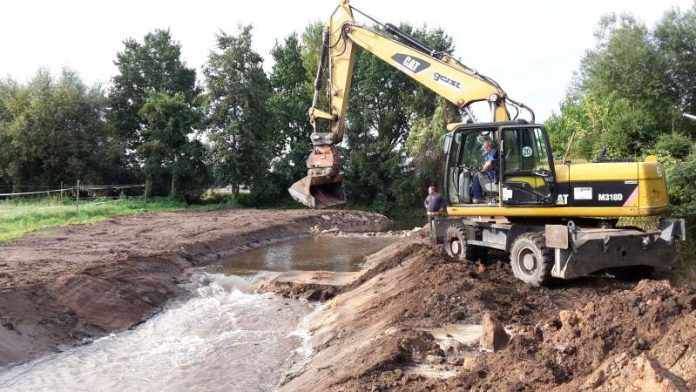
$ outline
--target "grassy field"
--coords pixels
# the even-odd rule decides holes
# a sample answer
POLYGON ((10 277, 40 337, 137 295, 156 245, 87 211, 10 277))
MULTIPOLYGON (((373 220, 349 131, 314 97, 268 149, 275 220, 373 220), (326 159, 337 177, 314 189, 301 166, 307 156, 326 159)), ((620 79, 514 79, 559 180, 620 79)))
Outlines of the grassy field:
MULTIPOLYGON (((0 201, 0 242, 26 236, 41 229, 79 223, 92 223, 118 216, 128 215, 149 212, 158 212, 184 210, 188 207, 182 202, 177 202, 166 199, 157 199, 146 201, 139 199, 109 200, 97 200, 81 203, 78 211, 73 201, 62 202, 56 199, 41 199, 18 201, 14 200, 0 201)), ((204 209, 219 209, 228 208, 227 204, 210 204, 189 208, 204 209)))

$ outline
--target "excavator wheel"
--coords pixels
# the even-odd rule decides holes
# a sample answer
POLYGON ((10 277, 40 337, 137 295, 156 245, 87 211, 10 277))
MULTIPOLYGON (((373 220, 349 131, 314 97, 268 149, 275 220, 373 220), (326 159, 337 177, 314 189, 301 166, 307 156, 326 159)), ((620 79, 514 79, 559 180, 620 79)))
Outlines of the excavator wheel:
POLYGON ((444 247, 447 254, 452 257, 462 261, 476 262, 480 257, 481 251, 478 247, 472 246, 467 246, 467 240, 466 229, 461 225, 454 225, 448 227, 446 231, 445 238, 444 247))
POLYGON ((528 284, 537 287, 547 285, 551 279, 551 270, 553 266, 553 251, 545 246, 545 239, 543 233, 526 233, 517 237, 514 241, 511 248, 510 257, 514 276, 528 284))

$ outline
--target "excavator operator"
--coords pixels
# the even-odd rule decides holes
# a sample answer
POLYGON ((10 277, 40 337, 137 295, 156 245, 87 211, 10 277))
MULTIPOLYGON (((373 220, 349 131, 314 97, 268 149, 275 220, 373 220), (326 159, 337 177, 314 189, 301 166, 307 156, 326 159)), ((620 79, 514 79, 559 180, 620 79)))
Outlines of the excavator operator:
POLYGON ((485 162, 480 170, 473 179, 473 183, 471 192, 472 194, 472 203, 479 204, 484 202, 484 190, 486 189, 486 185, 491 184, 495 184, 496 180, 496 157, 497 151, 490 137, 485 137, 483 143, 484 158, 485 162))

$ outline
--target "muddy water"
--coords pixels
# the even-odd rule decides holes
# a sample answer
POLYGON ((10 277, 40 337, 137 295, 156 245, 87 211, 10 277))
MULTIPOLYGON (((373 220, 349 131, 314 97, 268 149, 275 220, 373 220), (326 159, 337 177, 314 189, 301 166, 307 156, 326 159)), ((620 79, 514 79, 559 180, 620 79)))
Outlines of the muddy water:
POLYGON ((354 237, 321 237, 298 239, 243 253, 214 269, 228 275, 210 271, 195 287, 193 298, 172 306, 133 330, 111 335, 87 344, 22 365, 0 370, 0 390, 7 391, 265 391, 272 390, 287 369, 310 354, 305 344, 309 334, 300 327, 301 321, 313 308, 311 304, 282 298, 271 294, 253 294, 249 292, 249 285, 274 275, 274 271, 298 269, 313 270, 351 271, 357 269, 366 255, 379 249, 394 239, 354 237))
POLYGON ((261 270, 268 271, 288 271, 292 270, 348 272, 359 270, 365 256, 381 249, 395 241, 395 237, 367 237, 360 235, 350 236, 315 236, 296 239, 281 242, 265 247, 252 250, 236 255, 216 266, 211 270, 230 275, 249 275, 261 270))

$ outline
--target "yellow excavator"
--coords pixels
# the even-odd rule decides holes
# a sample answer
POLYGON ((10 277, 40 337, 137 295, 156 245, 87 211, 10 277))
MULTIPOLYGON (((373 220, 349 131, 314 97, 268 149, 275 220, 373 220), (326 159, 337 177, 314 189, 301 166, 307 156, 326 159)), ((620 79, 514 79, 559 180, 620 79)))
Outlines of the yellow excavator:
POLYGON ((443 192, 447 203, 447 218, 437 220, 431 225, 433 239, 443 245, 450 256, 464 260, 477 261, 490 249, 508 252, 515 277, 534 286, 544 285, 554 278, 571 279, 599 271, 630 272, 648 272, 655 267, 670 267, 676 259, 676 240, 685 240, 686 230, 684 220, 661 218, 655 230, 647 231, 637 228, 616 226, 620 217, 640 217, 659 216, 668 210, 668 196, 664 170, 653 156, 641 161, 607 159, 603 150, 593 162, 561 160, 555 162, 544 125, 534 124, 534 112, 522 103, 512 100, 495 81, 473 70, 447 54, 436 51, 391 24, 383 24, 341 0, 325 26, 313 102, 309 112, 314 131, 311 136, 313 149, 307 160, 308 175, 288 189, 293 198, 310 208, 324 208, 342 204, 346 201, 340 159, 336 146, 342 141, 351 82, 356 45, 378 57, 460 108, 472 118, 471 105, 476 102, 488 102, 493 121, 488 123, 456 123, 448 125, 444 146, 446 154, 443 192), (382 28, 378 30, 357 24, 353 13, 360 13, 382 28), (323 110, 318 107, 325 81, 329 108, 323 110), (529 114, 528 120, 518 118, 523 111, 529 114), (486 167, 486 177, 480 176, 486 167))

